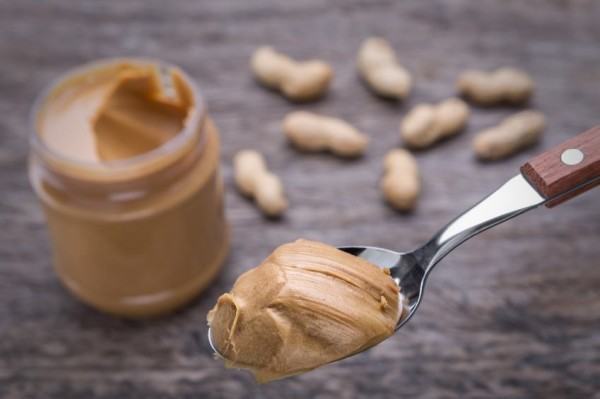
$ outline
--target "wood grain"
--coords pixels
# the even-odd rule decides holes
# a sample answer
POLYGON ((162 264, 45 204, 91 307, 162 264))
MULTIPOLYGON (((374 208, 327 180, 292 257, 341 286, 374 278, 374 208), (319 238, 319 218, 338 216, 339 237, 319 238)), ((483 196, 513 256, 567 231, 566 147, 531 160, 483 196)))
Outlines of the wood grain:
POLYGON ((547 199, 561 196, 546 203, 549 208, 561 203, 595 187, 600 183, 600 125, 588 130, 536 156, 521 167, 521 172, 543 197, 547 199), (582 161, 575 165, 565 165, 560 158, 564 151, 569 149, 577 149, 584 155, 582 161))
POLYGON ((363 354, 310 373, 259 387, 244 371, 224 370, 207 349, 205 315, 221 292, 230 288, 237 276, 260 261, 277 246, 302 236, 340 245, 355 243, 410 250, 423 242, 442 225, 517 173, 524 161, 598 123, 600 96, 600 2, 592 0, 404 0, 297 0, 289 3, 272 0, 163 1, 153 0, 85 1, 53 0, 0 0, 0 399, 257 398, 264 399, 443 398, 599 398, 600 386, 600 189, 593 190, 557 208, 535 210, 472 239, 447 257, 432 274, 420 312, 396 336, 363 354), (123 321, 98 313, 75 301, 59 284, 53 272, 44 221, 37 202, 27 182, 28 113, 35 95, 52 79, 71 67, 96 58, 135 55, 166 59, 183 67, 201 85, 211 113, 223 134, 222 170, 226 186, 226 207, 233 234, 232 251, 219 279, 189 307, 171 316, 146 322, 123 321), (398 123, 410 108, 420 102, 439 102, 454 93, 454 79, 466 68, 490 69, 506 65, 523 68, 535 78, 537 90, 530 106, 547 114, 548 127, 539 145, 504 161, 491 164, 477 162, 469 145, 479 129, 494 125, 516 110, 511 108, 475 109, 465 133, 416 154, 423 179, 423 194, 415 213, 403 216, 385 205, 377 189, 384 153, 399 145, 398 123), (330 94, 318 103, 296 106, 257 85, 249 73, 248 60, 254 48, 267 43, 296 57, 321 57, 333 64, 336 74, 330 94), (365 158, 346 162, 324 154, 301 155, 285 142, 279 123, 287 112, 300 108, 345 118, 372 138, 365 158), (373 33, 389 38, 415 79, 415 90, 407 101, 397 104, 377 99, 359 82, 353 59, 362 40, 373 33), (252 203, 240 197, 233 186, 231 158, 241 148, 260 148, 272 169, 282 176, 292 205, 284 220, 265 221, 252 203))

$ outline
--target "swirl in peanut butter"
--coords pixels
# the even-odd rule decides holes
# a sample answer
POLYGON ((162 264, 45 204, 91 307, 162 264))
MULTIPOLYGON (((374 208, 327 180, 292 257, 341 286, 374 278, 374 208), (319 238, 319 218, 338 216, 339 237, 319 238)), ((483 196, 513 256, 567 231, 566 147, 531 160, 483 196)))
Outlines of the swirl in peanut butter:
POLYGON ((304 372, 364 350, 380 342, 391 335, 400 316, 399 305, 399 289, 386 271, 364 260, 325 244, 304 240, 279 246, 262 264, 240 276, 229 293, 223 294, 208 315, 214 342, 220 353, 224 355, 228 367, 248 368, 260 382, 265 382, 304 372))

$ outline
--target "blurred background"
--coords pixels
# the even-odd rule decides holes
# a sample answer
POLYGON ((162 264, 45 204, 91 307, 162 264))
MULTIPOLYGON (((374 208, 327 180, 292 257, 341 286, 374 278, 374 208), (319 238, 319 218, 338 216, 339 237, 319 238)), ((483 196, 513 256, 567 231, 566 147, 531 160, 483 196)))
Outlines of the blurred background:
POLYGON ((476 237, 446 258, 433 273, 423 305, 416 317, 396 335, 370 351, 304 375, 259 387, 246 372, 225 369, 209 352, 205 316, 219 294, 229 289, 239 274, 256 265, 278 245, 302 237, 338 244, 364 244, 410 250, 428 239, 438 228, 518 172, 518 168, 530 157, 600 122, 600 2, 592 0, 514 0, 320 1, 316 0, 116 1, 0 0, 0 398, 337 398, 594 398, 600 391, 600 195, 597 189, 551 210, 539 209, 476 237), (221 166, 226 186, 226 210, 233 234, 232 251, 219 278, 194 302, 176 314, 151 321, 125 321, 94 311, 68 295, 53 273, 44 218, 27 180, 29 110, 35 97, 45 85, 67 69, 97 58, 132 55, 164 59, 180 66, 197 81, 220 130, 222 142, 221 166), (383 154, 401 144, 397 129, 402 116, 417 102, 436 102, 455 94, 454 81, 464 68, 493 68, 503 66, 521 67, 532 75, 538 87, 530 107, 544 112, 549 123, 541 144, 504 161, 486 164, 475 161, 469 142, 480 129, 496 124, 514 108, 474 109, 466 132, 417 155, 425 187, 416 212, 405 216, 384 205, 377 188, 383 154), (333 64, 336 78, 326 99, 299 107, 260 87, 251 76, 247 61, 255 48, 266 43, 297 58, 321 58, 333 64), (300 108, 342 117, 371 136, 371 144, 364 159, 348 162, 326 155, 301 155, 286 144, 279 125, 286 112, 300 108), (354 57, 362 40, 374 34, 388 38, 415 79, 415 89, 407 101, 394 103, 375 98, 358 79, 354 57), (266 222, 251 202, 239 197, 232 183, 232 154, 245 147, 263 151, 271 168, 282 176, 291 205, 285 219, 266 222))

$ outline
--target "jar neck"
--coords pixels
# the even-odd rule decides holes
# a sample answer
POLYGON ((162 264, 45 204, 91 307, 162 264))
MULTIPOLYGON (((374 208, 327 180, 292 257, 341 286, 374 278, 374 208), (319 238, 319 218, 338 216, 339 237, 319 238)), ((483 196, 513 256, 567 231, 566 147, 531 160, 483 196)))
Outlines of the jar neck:
POLYGON ((159 192, 163 192, 185 175, 203 156, 206 139, 206 117, 202 117, 198 121, 185 145, 179 146, 176 151, 157 152, 153 157, 145 159, 142 164, 134 162, 122 165, 117 168, 109 168, 98 173, 99 168, 88 172, 76 165, 70 165, 66 162, 56 162, 38 151, 32 151, 31 158, 31 173, 35 184, 39 184, 41 188, 71 202, 90 204, 125 203, 142 199, 159 192))
MULTIPOLYGON (((202 156, 206 140, 207 117, 204 104, 194 83, 189 76, 178 68, 160 61, 140 59, 111 59, 92 63, 68 72, 48 87, 36 101, 31 114, 32 127, 31 144, 31 178, 36 190, 40 189, 70 201, 102 203, 130 202, 166 188, 187 172, 202 156), (144 153, 126 158, 103 161, 78 160, 67 153, 63 153, 49 146, 42 137, 40 122, 45 116, 54 115, 52 106, 58 105, 59 115, 64 111, 63 103, 72 104, 73 93, 79 94, 81 90, 88 91, 90 86, 100 83, 103 90, 114 76, 121 77, 125 76, 137 78, 135 89, 139 91, 140 82, 144 82, 144 95, 152 96, 159 86, 163 96, 168 87, 177 94, 177 98, 189 107, 181 130, 160 145, 144 153), (142 71, 141 75, 131 73, 142 71)), ((152 124, 152 117, 147 122, 143 115, 133 113, 133 121, 152 124)), ((86 114, 79 108, 75 108, 78 114, 76 121, 86 114)), ((91 104, 86 96, 81 104, 91 104)), ((64 137, 77 138, 72 134, 64 137)), ((57 123, 49 126, 64 126, 57 123)), ((97 91, 91 91, 95 96, 97 91)), ((69 143, 65 142, 66 149, 69 143)))

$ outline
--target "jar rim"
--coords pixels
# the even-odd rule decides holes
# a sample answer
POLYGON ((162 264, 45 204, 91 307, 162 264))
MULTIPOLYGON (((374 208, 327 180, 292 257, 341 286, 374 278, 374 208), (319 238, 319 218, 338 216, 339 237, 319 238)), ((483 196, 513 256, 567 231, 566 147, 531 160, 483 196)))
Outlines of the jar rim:
POLYGON ((181 68, 171 63, 157 59, 141 57, 113 57, 92 61, 67 70, 50 81, 36 97, 29 113, 29 143, 34 152, 47 159, 93 173, 97 172, 104 173, 113 173, 144 165, 162 155, 176 152, 184 147, 195 138, 197 128, 202 122, 206 114, 206 109, 204 101, 193 79, 181 68), (49 96, 65 82, 77 76, 82 76, 94 70, 100 70, 118 64, 135 64, 147 66, 151 64, 170 70, 175 69, 184 78, 190 89, 194 100, 194 106, 180 131, 161 145, 149 151, 129 158, 97 162, 75 159, 60 153, 49 147, 38 130, 38 117, 49 96))

